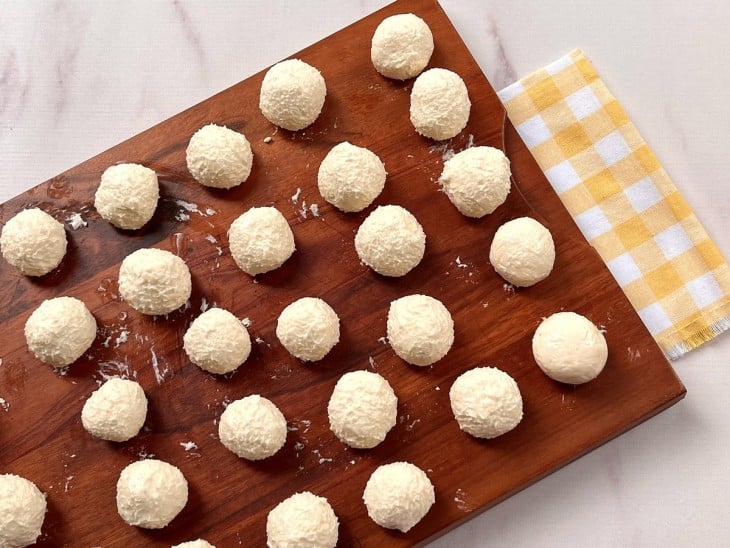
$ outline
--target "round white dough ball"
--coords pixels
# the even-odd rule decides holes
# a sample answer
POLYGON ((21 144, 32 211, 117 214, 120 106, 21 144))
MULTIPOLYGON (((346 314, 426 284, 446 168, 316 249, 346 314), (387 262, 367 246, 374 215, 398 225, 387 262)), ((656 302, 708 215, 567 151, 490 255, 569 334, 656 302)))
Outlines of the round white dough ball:
POLYGON ((293 495, 281 502, 268 513, 266 526, 267 536, 267 547, 272 548, 335 548, 338 538, 338 519, 327 499, 305 491, 293 495))
POLYGON ((398 356, 410 364, 421 366, 428 366, 443 358, 449 351, 454 341, 454 322, 447 308, 438 300, 429 296, 417 294, 402 297, 391 302, 387 320, 387 335, 390 345, 398 356))
POLYGON ((325 200, 344 212, 358 212, 368 207, 383 190, 387 174, 384 165, 378 156, 366 148, 355 146, 348 142, 342 142, 332 148, 320 164, 318 175, 318 190, 325 200))
POLYGON ((160 315, 167 314, 181 307, 190 297, 192 288, 190 272, 185 262, 179 257, 170 252, 154 248, 142 248, 125 257, 121 264, 118 281, 120 295, 134 309, 142 313, 150 315, 160 315))
POLYGON ((46 511, 46 499, 44 494, 38 489, 34 483, 22 477, 12 474, 1 474, 0 479, 0 546, 8 548, 21 548, 34 544, 40 535, 46 511))
POLYGON ((416 79, 411 93, 410 104, 410 118, 414 127, 419 134, 439 141, 449 139, 460 133, 466 125, 469 118, 471 104, 465 83, 459 75, 451 71, 440 68, 434 68, 424 72, 416 79))
POLYGON ((464 372, 454 382, 450 390, 450 398, 451 408, 461 430, 478 438, 492 439, 510 431, 518 425, 523 415, 523 406, 521 394, 518 385, 510 375, 494 367, 479 367, 464 372))
POLYGON ((253 207, 238 217, 231 225, 228 232, 230 250, 236 264, 245 272, 253 276, 271 271, 281 266, 295 251, 294 237, 290 227, 282 214, 275 207, 253 207))
POLYGON ((369 214, 358 229, 355 238, 355 245, 357 253, 361 261, 378 273, 385 276, 396 277, 405 275, 418 265, 422 259, 425 251, 426 236, 421 225, 413 215, 401 206, 393 205, 387 205, 378 207, 369 214))
POLYGON ((118 442, 124 442, 137 435, 145 422, 148 404, 145 394, 141 386, 135 381, 117 378, 111 378, 92 393, 83 406, 81 417, 84 428, 95 437, 104 440, 118 442))
POLYGON ((217 548, 212 544, 203 539, 198 539, 196 540, 188 541, 178 544, 172 546, 171 548, 217 548))
POLYGON ((188 499, 188 484, 182 472, 176 467, 166 462, 154 459, 146 459, 129 464, 121 471, 116 488, 116 500, 118 512, 124 521, 130 525, 148 529, 158 529, 167 526, 184 508, 188 499))
POLYGON ((555 247, 550 231, 536 220, 528 217, 522 217, 503 224, 497 231, 492 242, 489 255, 490 262, 498 274, 508 282, 516 286, 525 287, 531 286, 545 279, 553 269, 555 257, 555 247))
POLYGON ((245 362, 251 352, 251 341, 248 331, 241 321, 229 311, 219 308, 211 308, 203 313, 194 320, 183 337, 184 349, 190 360, 202 369, 215 374, 225 374, 233 371, 245 362))
POLYGON ((261 86, 259 104, 260 109, 265 118, 273 124, 291 131, 298 131, 312 124, 320 114, 325 100, 326 92, 325 80, 316 68, 298 59, 289 59, 276 64, 267 71, 261 86))
POLYGON ((205 186, 216 188, 227 189, 237 186, 246 181, 252 169, 253 155, 249 141, 243 134, 223 126, 209 124, 196 131, 190 139, 186 152, 186 159, 188 170, 197 182, 205 186))
POLYGON ((353 371, 345 374, 338 380, 328 403, 328 413, 330 428, 342 442, 354 448, 363 449, 373 448, 383 441, 396 422, 397 412, 397 398, 388 381, 377 373, 366 371, 353 371))
POLYGON ((545 319, 538 327, 532 339, 532 349, 535 360, 544 373, 556 381, 569 384, 581 384, 596 378, 604 368, 608 355, 607 343, 602 332, 587 318, 573 312, 559 312, 545 319))
POLYGON ((229 404, 221 415, 218 431, 219 438, 223 445, 238 456, 250 460, 261 460, 272 456, 282 448, 286 440, 287 431, 286 420, 281 412, 275 404, 267 399, 258 395, 251 395, 235 401, 229 404))
POLYGON ((417 76, 428 64, 434 49, 433 37, 430 29, 423 19, 411 13, 389 16, 379 24, 372 38, 371 49, 371 60, 376 70, 385 77, 403 80, 417 76))
POLYGON ((158 178, 155 171, 139 164, 129 163, 124 163, 108 167, 102 175, 100 183, 95 194, 94 206, 102 218, 120 229, 134 230, 142 227, 151 219, 157 207, 159 196, 159 189, 158 178))
POLYGON ((369 517, 376 523, 382 527, 406 532, 418 523, 427 513, 435 501, 434 487, 425 472, 416 466, 408 462, 397 462, 379 466, 371 475, 366 485, 363 496, 369 517))
POLYGON ((41 361, 57 368, 62 368, 74 362, 87 351, 95 339, 97 326, 95 320, 84 303, 73 297, 58 297, 43 301, 34 311, 25 323, 24 332, 29 350, 41 361))
POLYGON ((310 297, 305 297, 297 300, 288 305, 281 313, 277 321, 276 334, 282 345, 295 357, 304 361, 318 361, 325 357, 339 340, 340 332, 340 325, 339 318, 335 311, 322 299, 310 297))
POLYGON ((486 146, 478 146, 461 151, 445 162, 439 181, 449 199, 464 216, 478 218, 491 213, 499 206, 504 203, 509 193, 511 185, 510 179, 511 175, 509 160, 500 149, 486 146))
POLYGON ((3 257, 23 274, 30 276, 42 276, 50 272, 58 266, 66 253, 67 243, 66 235, 63 225, 45 212, 37 208, 22 210, 6 222, 0 234, 0 247, 3 257))

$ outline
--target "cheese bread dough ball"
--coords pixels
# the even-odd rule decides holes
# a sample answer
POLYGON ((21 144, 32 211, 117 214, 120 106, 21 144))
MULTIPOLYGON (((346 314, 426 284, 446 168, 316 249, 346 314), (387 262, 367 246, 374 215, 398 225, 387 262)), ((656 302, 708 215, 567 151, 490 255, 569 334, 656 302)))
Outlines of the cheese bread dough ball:
POLYGON ((219 438, 223 445, 238 456, 250 460, 260 460, 272 456, 282 448, 286 440, 287 431, 286 420, 276 405, 269 400, 258 395, 251 395, 235 401, 228 405, 221 416, 218 430, 219 438))
POLYGON ((555 247, 550 231, 536 220, 528 217, 522 217, 505 223, 497 230, 490 248, 489 258, 490 262, 498 274, 508 282, 516 286, 525 287, 531 286, 545 279, 553 269, 555 257, 555 247))
POLYGON ((58 297, 43 301, 39 307, 33 312, 25 323, 24 332, 29 350, 41 361, 57 368, 62 368, 74 362, 88 350, 96 336, 96 321, 82 301, 72 297, 58 297))
POLYGON ((310 297, 305 297, 297 300, 287 306, 281 313, 277 321, 276 333, 277 337, 284 347, 295 357, 304 361, 317 361, 322 359, 335 345, 339 341, 340 331, 340 325, 339 318, 335 311, 322 299, 310 297))
POLYGON ((185 507, 188 497, 188 484, 180 469, 166 462, 154 459, 147 459, 131 463, 122 470, 116 486, 116 500, 118 512, 124 521, 130 525, 148 529, 158 529, 167 526, 185 507))
POLYGON ((417 78, 412 88, 410 104, 410 118, 414 127, 419 134, 439 141, 449 139, 460 133, 466 125, 469 118, 471 104, 465 83, 457 73, 441 68, 436 68, 425 71, 417 78))
POLYGON ((326 86, 325 81, 320 72, 314 67, 298 59, 289 59, 276 64, 268 70, 261 85, 259 105, 261 112, 268 121, 275 125, 291 131, 297 131, 303 129, 313 123, 321 112, 326 97, 326 86))
POLYGON ((604 368, 608 355, 607 343, 603 334, 590 320, 573 312, 560 312, 550 316, 539 325, 533 337, 532 344, 533 355, 538 365, 546 375, 559 382, 571 384, 581 384, 596 378, 604 368))
POLYGON ((150 315, 160 315, 167 314, 179 308, 189 299, 192 289, 190 272, 185 262, 179 257, 170 252, 154 248, 144 248, 136 251, 127 256, 122 262, 119 273, 118 284, 120 295, 133 308, 142 313, 150 315))
POLYGON ((328 413, 330 428, 342 442, 354 448, 365 449, 373 448, 383 441, 396 422, 397 410, 397 398, 388 381, 377 373, 366 371, 355 371, 344 374, 337 382, 328 404, 328 413))
POLYGON ((429 366, 442 358, 449 352, 454 340, 454 324, 450 313, 440 301, 430 296, 415 294, 397 299, 391 302, 387 320, 387 336, 390 344, 397 355, 410 364, 421 366, 429 366))
POLYGON ((22 477, 11 474, 1 474, 0 479, 0 546, 8 548, 20 548, 34 544, 40 535, 46 511, 46 499, 44 494, 30 481, 22 477))
POLYGON ((523 415, 523 406, 521 394, 518 385, 510 375, 496 368, 490 367, 478 367, 465 372, 454 381, 450 390, 450 398, 451 408, 461 430, 478 438, 492 439, 512 430, 519 424, 523 415))
POLYGON ((370 518, 381 527, 407 532, 423 518, 435 501, 435 495, 433 485, 424 471, 409 462, 397 462, 380 466, 371 474, 364 491, 363 498, 370 518))
POLYGON ((139 229, 151 219, 157 207, 159 196, 159 187, 157 175, 153 170, 141 165, 132 163, 124 163, 108 167, 102 175, 100 183, 95 194, 94 206, 102 218, 118 228, 132 230, 139 229))
POLYGON ((433 52, 434 46, 433 38, 430 28, 422 19, 412 13, 389 16, 379 24, 372 38, 371 51, 371 60, 376 70, 385 77, 403 80, 417 76, 427 65, 433 52))
POLYGON ((185 542, 173 546, 170 548, 217 548, 212 544, 203 539, 194 540, 185 542))
POLYGON ((0 234, 0 247, 3 257, 23 274, 30 276, 42 276, 50 272, 58 266, 66 253, 67 243, 66 235, 63 225, 45 212, 37 208, 22 210, 6 222, 0 234))
POLYGON ((252 169, 253 155, 249 141, 243 134, 222 126, 209 124, 196 131, 190 139, 186 152, 186 160, 188 169, 192 176, 202 185, 215 188, 228 189, 239 185, 247 180, 252 169))
POLYGON ((291 496, 280 503, 270 511, 267 517, 267 547, 272 548, 335 548, 338 538, 338 520, 327 499, 305 491, 291 496))
POLYGON ((141 386, 135 381, 117 378, 110 378, 88 398, 83 407, 81 417, 84 428, 95 437, 104 440, 118 442, 124 442, 137 435, 145 422, 148 404, 145 394, 141 386))
POLYGON ((332 148, 320 165, 318 173, 318 185, 319 191, 325 200, 344 212, 358 212, 368 207, 383 190, 387 174, 384 165, 377 155, 366 148, 356 146, 346 142, 342 142, 332 148))
POLYGON ((275 207, 253 207, 238 217, 231 225, 228 232, 230 250, 236 264, 245 272, 253 276, 271 271, 281 266, 292 254, 295 250, 294 236, 284 216, 275 207))
POLYGON ((206 311, 194 320, 183 337, 184 349, 190 360, 202 369, 215 374, 225 374, 233 371, 245 362, 251 352, 251 342, 249 334, 246 328, 239 319, 230 312, 220 308, 213 308, 206 311))
POLYGON ((509 193, 511 185, 510 179, 511 175, 509 160, 502 151, 496 148, 485 146, 471 147, 458 153, 445 162, 439 181, 450 200, 464 216, 475 218, 479 218, 492 212, 505 201, 509 193))
POLYGON ((385 276, 396 277, 405 275, 418 265, 422 259, 425 251, 426 236, 421 225, 411 213, 402 207, 395 205, 387 205, 378 207, 368 215, 359 228, 355 237, 355 245, 357 253, 361 261, 378 273, 385 276))

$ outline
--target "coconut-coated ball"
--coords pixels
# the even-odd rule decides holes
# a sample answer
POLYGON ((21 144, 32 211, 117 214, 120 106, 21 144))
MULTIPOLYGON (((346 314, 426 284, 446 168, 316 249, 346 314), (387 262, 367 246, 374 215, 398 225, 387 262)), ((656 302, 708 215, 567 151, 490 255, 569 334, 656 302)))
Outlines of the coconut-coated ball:
POLYGON ((252 276, 268 272, 280 267, 295 251, 295 243, 292 231, 284 216, 275 207, 253 207, 239 216, 231 225, 228 232, 229 245, 232 256, 240 269, 252 276))
POLYGON ((306 491, 293 495, 281 502, 268 513, 266 526, 267 536, 267 547, 272 548, 333 548, 337 545, 339 521, 327 499, 306 491))
POLYGON ((259 104, 262 113, 267 120, 273 124, 291 131, 298 131, 312 124, 318 117, 324 104, 326 93, 326 86, 325 81, 320 72, 314 67, 298 59, 289 59, 276 64, 267 71, 261 86, 259 104))
POLYGON ((22 210, 6 222, 0 234, 0 249, 7 262, 19 270, 22 274, 30 276, 43 276, 57 267, 61 262, 66 252, 67 246, 66 234, 63 225, 45 212, 37 208, 22 210))
POLYGON ((251 395, 235 401, 228 405, 220 418, 218 432, 221 443, 228 449, 240 457, 250 460, 260 460, 272 456, 282 448, 286 440, 287 431, 286 420, 281 412, 275 404, 267 399, 258 395, 251 395))
POLYGON ((510 221, 502 225, 495 234, 490 248, 489 259, 496 272, 508 282, 516 286, 525 287, 531 286, 546 278, 552 271, 555 259, 555 247, 550 231, 536 220, 529 217, 522 217, 510 221))
POLYGON ((216 546, 203 539, 195 539, 197 540, 188 541, 178 544, 172 546, 171 548, 216 548, 216 546))
POLYGON ((38 489, 34 483, 22 477, 12 474, 1 474, 0 479, 0 546, 10 548, 21 548, 34 544, 41 533, 47 507, 45 495, 38 489))
POLYGON ((188 170, 197 182, 205 186, 216 188, 227 189, 237 186, 248 179, 252 168, 253 155, 249 141, 243 134, 223 126, 209 124, 196 131, 190 139, 186 152, 186 159, 188 170))
POLYGON ((304 361, 318 361, 325 357, 339 340, 340 332, 340 325, 339 318, 335 311, 322 299, 310 297, 305 297, 297 300, 288 305, 281 313, 277 321, 276 333, 277 337, 284 347, 294 356, 304 361))
POLYGON ((469 118, 471 104, 465 83, 458 74, 443 68, 433 68, 422 73, 416 80, 412 89, 410 103, 410 118, 414 127, 419 134, 438 141, 449 139, 460 133, 466 125, 469 118))
POLYGON ((391 302, 387 320, 387 335, 389 343, 397 355, 408 363, 419 366, 428 366, 443 358, 449 351, 454 341, 454 322, 448 310, 438 299, 425 295, 415 294, 402 297, 391 302))
POLYGON ((81 415, 82 423, 85 429, 95 437, 104 440, 118 442, 124 442, 137 435, 145 422, 148 404, 145 394, 141 386, 135 381, 117 378, 111 378, 94 391, 84 404, 81 415))
POLYGON ((383 190, 387 175, 384 165, 378 156, 367 148, 355 146, 348 142, 342 142, 332 148, 325 157, 320 165, 318 173, 318 188, 320 193, 325 200, 344 212, 358 212, 369 206, 380 194, 383 190))
POLYGON ((385 77, 402 80, 414 77, 421 73, 428 63, 434 50, 434 43, 432 33, 429 27, 423 19, 411 13, 394 15, 386 18, 378 25, 372 38, 371 47, 371 60, 376 70, 385 77))
POLYGON ((108 167, 102 174, 100 183, 96 191, 94 205, 102 218, 118 228, 132 230, 139 229, 151 219, 157 207, 159 196, 158 177, 153 170, 141 165, 132 163, 123 163, 108 167))
POLYGON ((204 370, 216 374, 225 374, 233 371, 245 362, 251 352, 251 341, 248 331, 241 321, 229 311, 219 308, 211 308, 196 318, 192 323, 183 337, 184 349, 190 360, 204 370))

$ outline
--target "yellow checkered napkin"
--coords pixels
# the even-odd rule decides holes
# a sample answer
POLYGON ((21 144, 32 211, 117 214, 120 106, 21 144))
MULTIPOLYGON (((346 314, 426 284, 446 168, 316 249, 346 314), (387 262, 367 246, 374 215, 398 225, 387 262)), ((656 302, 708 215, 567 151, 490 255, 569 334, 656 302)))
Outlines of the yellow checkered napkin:
POLYGON ((581 51, 577 50, 498 92, 512 122, 586 238, 597 250, 660 346, 670 359, 675 359, 730 328, 730 268, 625 112, 581 51))

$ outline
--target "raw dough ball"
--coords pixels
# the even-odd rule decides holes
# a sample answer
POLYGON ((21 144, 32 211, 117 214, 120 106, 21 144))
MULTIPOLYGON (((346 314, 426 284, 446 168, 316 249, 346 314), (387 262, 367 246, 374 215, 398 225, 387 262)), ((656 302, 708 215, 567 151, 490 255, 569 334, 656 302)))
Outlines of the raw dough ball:
POLYGON ((465 84, 459 75, 451 71, 440 68, 434 68, 424 72, 416 79, 411 93, 410 112, 411 122, 418 133, 427 137, 437 140, 444 140, 452 138, 461 132, 466 125, 469 118, 471 104, 465 84))
POLYGON ((188 483, 180 470, 169 463, 154 459, 147 459, 131 463, 122 470, 117 483, 116 503, 119 514, 126 523, 142 528, 157 529, 167 526, 185 507, 188 497, 188 483))
POLYGON ((362 262, 380 274, 386 276, 397 277, 405 275, 419 264, 424 255, 426 237, 422 227, 415 217, 408 210, 396 205, 387 205, 378 207, 368 215, 359 228, 355 237, 355 245, 357 253, 362 262))
POLYGON ((294 236, 284 216, 275 207, 253 207, 238 217, 231 225, 228 232, 229 244, 232 255, 237 265, 245 272, 253 276, 274 270, 279 267, 291 256, 295 249, 294 236))
POLYGON ((58 297, 43 301, 39 306, 30 316, 26 322, 24 330, 26 341, 29 349, 39 360, 54 367, 61 368, 73 363, 85 353, 93 342, 96 336, 96 321, 82 301, 72 297, 58 297))
POLYGON ((141 386, 135 381, 116 378, 112 378, 107 381, 88 398, 83 407, 81 417, 84 428, 91 434, 100 439, 118 442, 124 442, 137 435, 142 427, 146 418, 148 402, 141 386))
POLYGON ((338 520, 327 499, 305 491, 291 496, 280 503, 269 512, 267 519, 267 547, 272 548, 335 548, 338 538, 338 520))
POLYGON ((213 308, 206 311, 194 320, 183 337, 185 351, 191 361, 205 371, 216 374, 225 374, 233 371, 243 364, 250 354, 251 346, 250 336, 246 328, 239 319, 230 312, 220 308, 213 308))
POLYGON ((250 460, 260 460, 272 456, 282 448, 286 440, 287 431, 286 420, 276 405, 269 400, 258 395, 251 395, 235 401, 228 405, 221 416, 218 431, 220 440, 225 447, 240 457, 250 460))
POLYGON ((378 374, 367 371, 357 371, 344 374, 338 381, 328 403, 328 413, 330 428, 341 441, 354 448, 363 449, 373 448, 383 441, 396 422, 397 410, 397 399, 388 381, 378 374))
POLYGON ((127 256, 122 262, 119 273, 118 284, 120 295, 131 306, 139 312, 150 315, 160 315, 167 314, 179 308, 189 299, 191 292, 191 275, 185 262, 179 257, 167 251, 154 248, 144 248, 136 251, 127 256))
POLYGON ((449 352, 454 340, 454 325, 451 315, 444 305, 437 299, 425 295, 415 294, 397 299, 391 302, 387 320, 387 336, 391 346, 397 355, 408 363, 420 366, 429 366, 442 358, 449 352))
POLYGON ((426 514, 435 501, 435 495, 433 485, 424 471, 409 462, 397 462, 380 466, 371 474, 364 491, 363 498, 370 518, 376 523, 384 528, 395 529, 406 532, 418 523, 426 514))
POLYGON ((0 546, 7 548, 20 548, 34 544, 36 539, 40 536, 46 510, 46 499, 44 494, 30 481, 22 477, 11 474, 2 474, 0 478, 0 546))
POLYGON ((465 372, 455 380, 450 390, 451 409, 461 429, 469 434, 479 438, 491 439, 510 431, 518 425, 523 415, 523 407, 521 394, 518 385, 510 375, 496 368, 490 367, 478 367, 465 372))
POLYGON ((544 373, 556 381, 571 384, 581 384, 596 378, 601 372, 606 364, 608 353, 607 344, 603 334, 589 319, 573 312, 560 312, 550 316, 539 325, 533 337, 532 344, 534 358, 544 373))
POLYGON ((277 337, 284 347, 294 356, 304 361, 317 361, 322 359, 335 345, 339 341, 340 327, 339 317, 331 307, 322 299, 309 297, 305 297, 297 300, 288 305, 280 314, 277 322, 276 333, 277 337))
POLYGON ((376 70, 385 77, 403 80, 417 76, 428 64, 434 48, 433 36, 429 27, 423 20, 412 13, 389 16, 379 24, 372 38, 371 53, 371 60, 376 70))
POLYGON ((58 266, 66 253, 67 243, 66 235, 63 225, 48 214, 37 208, 23 210, 7 221, 0 234, 0 247, 3 257, 23 274, 30 276, 41 276, 47 274, 58 266))
POLYGON ((269 69, 264 78, 261 86, 259 106, 265 118, 273 124, 291 131, 298 131, 312 124, 320 114, 325 100, 326 92, 325 80, 316 68, 298 59, 289 59, 276 64, 269 69))
POLYGON ((186 151, 187 167, 191 174, 200 184, 210 187, 228 189, 239 185, 249 177, 252 167, 253 155, 250 144, 244 135, 226 127, 210 124, 201 128, 193 134, 186 151))
POLYGON ((534 219, 527 217, 522 217, 505 223, 497 230, 490 248, 489 260, 498 274, 508 282, 516 286, 526 287, 531 286, 544 279, 550 274, 554 265, 555 255, 555 248, 550 231, 534 219))
POLYGON ((198 540, 189 541, 178 544, 171 547, 172 548, 217 548, 212 544, 203 539, 196 539, 198 540))
POLYGON ((151 219, 157 207, 159 196, 159 188, 157 175, 153 170, 141 165, 132 163, 124 163, 108 167, 102 175, 100 183, 95 195, 94 206, 102 218, 118 228, 132 230, 141 228, 151 219))
POLYGON ((357 212, 363 210, 372 203, 383 190, 387 174, 384 165, 377 155, 366 148, 356 146, 345 141, 333 147, 321 163, 318 174, 318 189, 325 200, 344 212, 357 212))
POLYGON ((478 218, 491 213, 507 199, 511 185, 510 178, 511 174, 509 161, 502 151, 496 148, 485 146, 479 146, 466 149, 445 162, 439 181, 448 197, 461 213, 467 217, 478 218))

